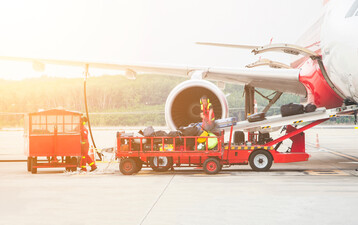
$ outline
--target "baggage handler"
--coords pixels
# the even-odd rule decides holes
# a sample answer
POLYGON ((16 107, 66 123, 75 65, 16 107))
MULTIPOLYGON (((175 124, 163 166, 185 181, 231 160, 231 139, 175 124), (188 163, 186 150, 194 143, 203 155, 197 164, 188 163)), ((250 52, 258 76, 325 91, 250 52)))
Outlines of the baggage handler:
POLYGON ((97 167, 94 162, 89 156, 88 154, 89 146, 88 135, 88 131, 85 125, 88 120, 87 121, 87 117, 81 117, 81 125, 80 129, 81 133, 81 171, 85 172, 87 171, 86 164, 87 162, 91 168, 90 172, 91 172, 97 169, 97 167))
POLYGON ((203 127, 207 130, 211 130, 215 128, 215 122, 214 124, 215 118, 213 107, 210 101, 206 95, 205 95, 201 97, 200 101, 202 113, 200 114, 202 119, 203 125, 203 127))

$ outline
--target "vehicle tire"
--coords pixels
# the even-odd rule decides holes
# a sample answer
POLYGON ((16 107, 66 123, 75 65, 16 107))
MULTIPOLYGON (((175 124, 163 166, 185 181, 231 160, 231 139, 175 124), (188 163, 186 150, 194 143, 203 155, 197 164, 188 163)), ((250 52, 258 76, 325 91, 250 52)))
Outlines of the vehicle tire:
POLYGON ((137 166, 137 169, 136 174, 138 172, 142 169, 143 163, 141 159, 139 158, 134 158, 135 161, 137 166))
POLYGON ((27 159, 27 171, 30 172, 31 172, 31 169, 32 165, 31 167, 32 159, 33 158, 29 157, 27 159))
POLYGON ((253 152, 252 152, 249 158, 250 167, 254 170, 257 171, 267 171, 271 168, 273 161, 272 155, 266 150, 257 150, 253 152))
POLYGON ((135 160, 131 158, 124 158, 126 159, 122 159, 119 166, 120 168, 121 173, 125 175, 132 175, 132 174, 137 172, 137 164, 135 160))
MULTIPOLYGON (((71 157, 67 156, 65 158, 65 163, 68 164, 72 164, 71 157)), ((64 169, 68 172, 71 172, 72 171, 72 167, 67 167, 64 169)))
POLYGON ((75 165, 77 167, 72 167, 71 166, 70 171, 74 172, 77 171, 78 163, 77 158, 76 157, 72 157, 71 160, 71 164, 75 165))
POLYGON ((150 167, 154 170, 152 171, 161 172, 165 172, 169 170, 173 165, 173 161, 172 157, 158 156, 160 157, 152 157, 149 159, 150 167))
POLYGON ((32 174, 36 174, 37 172, 37 168, 35 168, 33 167, 37 165, 37 157, 33 157, 31 160, 31 172, 32 174))
POLYGON ((209 158, 204 161, 203 168, 204 172, 208 174, 216 174, 221 171, 222 167, 221 163, 220 162, 217 158, 209 158))

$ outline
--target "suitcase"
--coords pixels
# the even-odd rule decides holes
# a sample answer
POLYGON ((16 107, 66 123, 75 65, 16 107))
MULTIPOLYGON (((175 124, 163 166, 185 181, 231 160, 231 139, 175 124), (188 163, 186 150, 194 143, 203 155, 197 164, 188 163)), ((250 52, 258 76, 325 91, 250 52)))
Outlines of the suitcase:
POLYGON ((153 127, 151 126, 148 127, 143 130, 143 136, 152 136, 153 135, 155 131, 153 127))
POLYGON ((129 145, 127 144, 122 144, 120 147, 120 151, 129 151, 129 145))
POLYGON ((261 112, 263 113, 259 113, 253 114, 247 117, 248 122, 256 122, 261 121, 266 119, 265 117, 265 113, 261 112))
MULTIPOLYGON (((128 144, 130 140, 128 137, 133 137, 134 133, 121 133, 120 136, 121 140, 121 144, 128 144)), ((118 133, 117 134, 118 136, 118 133)))
POLYGON ((244 132, 240 131, 235 131, 234 134, 234 144, 239 145, 244 144, 245 142, 245 137, 244 132))
MULTIPOLYGON (((187 138, 186 141, 186 149, 189 150, 194 150, 195 146, 195 138, 187 138)), ((184 145, 184 140, 183 143, 184 145)))
POLYGON ((197 135, 200 130, 200 128, 196 127, 183 127, 179 128, 179 129, 183 135, 184 136, 197 136, 197 135))
POLYGON ((170 131, 168 134, 169 137, 177 137, 182 136, 182 133, 179 131, 170 131))
POLYGON ((311 103, 310 103, 306 105, 304 109, 305 113, 307 113, 316 111, 317 108, 316 105, 315 105, 311 103))
POLYGON ((232 117, 228 118, 215 120, 216 126, 218 128, 222 128, 229 127, 235 125, 236 125, 237 121, 237 118, 235 117, 232 117))
POLYGON ((300 104, 299 104, 289 103, 291 104, 282 105, 281 108, 281 113, 282 117, 285 117, 293 115, 303 114, 304 112, 304 106, 300 104))
POLYGON ((259 145, 263 145, 273 140, 270 136, 270 134, 268 133, 263 133, 259 132, 258 143, 259 145))
POLYGON ((173 140, 175 140, 175 144, 178 145, 182 144, 182 138, 180 137, 177 137, 173 138, 165 138, 164 143, 167 144, 173 144, 173 140))
POLYGON ((159 151, 173 151, 174 150, 173 145, 174 144, 164 144, 164 148, 163 149, 162 144, 159 144, 158 147, 159 147, 159 151))
MULTIPOLYGON (((142 150, 145 151, 151 151, 152 149, 151 148, 151 144, 143 144, 143 146, 142 150)), ((154 144, 153 145, 153 151, 158 151, 158 145, 154 144)))

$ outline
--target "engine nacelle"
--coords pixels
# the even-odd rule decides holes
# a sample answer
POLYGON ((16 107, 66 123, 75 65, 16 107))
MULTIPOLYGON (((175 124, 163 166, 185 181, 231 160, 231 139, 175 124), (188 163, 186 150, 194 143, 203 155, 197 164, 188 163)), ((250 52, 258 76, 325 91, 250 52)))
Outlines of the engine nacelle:
POLYGON ((228 114, 228 104, 226 98, 224 94, 217 86, 210 82, 205 80, 188 80, 177 85, 170 93, 167 99, 165 107, 165 116, 166 122, 169 128, 173 130, 178 128, 182 126, 186 126, 192 123, 201 122, 201 118, 200 116, 201 110, 200 99, 204 94, 208 97, 213 106, 215 117, 217 119, 226 118, 228 114))

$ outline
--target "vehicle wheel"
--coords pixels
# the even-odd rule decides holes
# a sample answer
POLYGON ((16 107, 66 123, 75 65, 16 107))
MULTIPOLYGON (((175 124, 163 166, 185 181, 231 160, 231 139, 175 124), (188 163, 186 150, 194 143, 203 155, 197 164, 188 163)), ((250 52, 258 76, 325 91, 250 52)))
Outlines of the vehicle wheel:
POLYGON ((249 162, 252 169, 256 171, 266 171, 270 169, 272 165, 273 161, 272 155, 267 151, 265 150, 257 150, 250 154, 249 162))
POLYGON ((27 171, 30 172, 31 170, 32 165, 31 167, 32 158, 30 157, 29 157, 27 159, 27 171))
POLYGON ((136 173, 140 171, 142 169, 143 163, 140 158, 134 158, 134 159, 136 163, 137 169, 136 173))
MULTIPOLYGON (((65 158, 65 163, 68 164, 72 164, 71 157, 67 156, 65 158)), ((68 172, 72 171, 72 167, 67 167, 64 169, 68 172)))
POLYGON ((74 172, 77 171, 78 163, 77 158, 76 157, 72 157, 71 160, 71 164, 75 165, 77 167, 72 167, 71 166, 70 171, 74 172))
POLYGON ((132 174, 137 172, 137 164, 135 160, 131 158, 124 158, 126 159, 122 159, 119 166, 120 168, 121 173, 125 175, 132 175, 132 174))
POLYGON ((222 167, 221 163, 220 162, 217 158, 210 158, 206 159, 203 165, 203 169, 205 173, 210 174, 216 174, 221 171, 222 167))
POLYGON ((31 172, 32 174, 36 174, 37 172, 37 168, 35 168, 33 167, 37 165, 37 157, 33 157, 31 160, 31 172))
POLYGON ((150 166, 154 171, 159 172, 164 172, 169 170, 173 165, 173 161, 172 157, 158 156, 160 157, 151 157, 149 160, 150 166))

